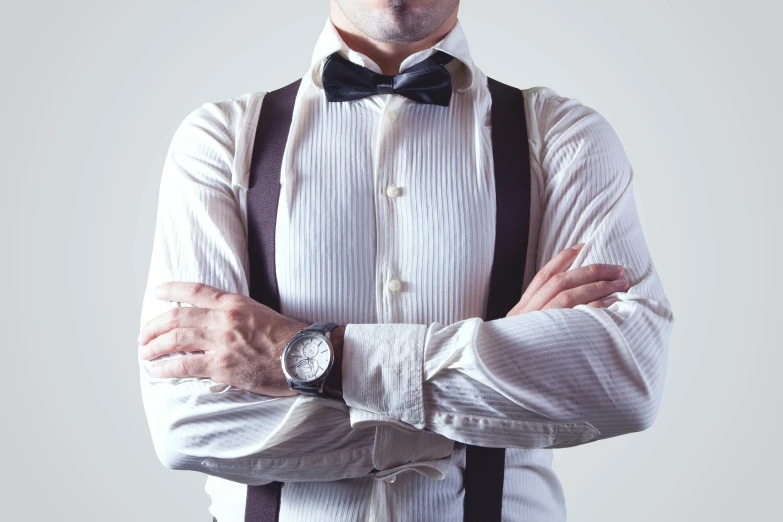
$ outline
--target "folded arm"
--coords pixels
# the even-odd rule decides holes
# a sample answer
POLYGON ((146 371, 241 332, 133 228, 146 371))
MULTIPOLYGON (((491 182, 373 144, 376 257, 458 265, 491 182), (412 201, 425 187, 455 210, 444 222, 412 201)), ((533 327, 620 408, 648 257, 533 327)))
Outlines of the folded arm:
MULTIPOLYGON (((163 464, 173 469, 198 471, 247 484, 262 484, 270 481, 335 480, 366 475, 374 468, 383 469, 373 459, 376 429, 352 429, 346 405, 338 401, 306 397, 271 397, 252 393, 202 377, 157 378, 150 375, 148 362, 138 357, 143 402, 156 454, 163 464)), ((231 184, 235 128, 241 124, 241 111, 231 102, 207 103, 189 114, 175 132, 165 162, 161 180, 152 258, 141 313, 141 326, 173 307, 182 305, 156 299, 152 290, 160 283, 168 281, 201 282, 232 293, 248 296, 246 237, 235 190, 243 190, 231 184)), ((439 445, 423 449, 415 458, 418 471, 437 474, 442 462, 427 463, 449 455, 453 443, 438 436, 439 445)), ((194 357, 181 351, 163 357, 194 357)))
POLYGON ((654 420, 661 396, 667 356, 667 342, 674 318, 643 236, 632 193, 632 170, 616 134, 601 115, 571 99, 553 97, 540 102, 550 105, 540 108, 541 147, 539 160, 544 202, 536 266, 538 270, 560 250, 579 241, 585 243, 573 267, 602 263, 623 265, 631 287, 618 295, 619 301, 604 309, 585 305, 532 312, 489 321, 476 317, 449 324, 347 324, 344 331, 343 390, 353 426, 382 426, 434 432, 464 443, 483 446, 529 448, 566 447, 646 429, 654 420))

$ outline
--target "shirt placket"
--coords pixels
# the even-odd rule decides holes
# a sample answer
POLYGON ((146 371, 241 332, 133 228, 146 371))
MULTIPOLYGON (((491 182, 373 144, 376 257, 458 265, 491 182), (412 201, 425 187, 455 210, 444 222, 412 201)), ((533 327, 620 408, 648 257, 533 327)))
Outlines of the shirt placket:
POLYGON ((394 323, 400 321, 399 294, 406 289, 405 274, 400 273, 398 260, 401 253, 395 250, 400 238, 396 237, 399 227, 397 222, 399 201, 404 197, 405 187, 401 186, 399 166, 395 164, 395 151, 401 134, 399 127, 406 124, 405 119, 406 97, 390 93, 380 107, 376 147, 376 156, 374 178, 374 187, 376 218, 376 305, 378 321, 382 323, 394 323))

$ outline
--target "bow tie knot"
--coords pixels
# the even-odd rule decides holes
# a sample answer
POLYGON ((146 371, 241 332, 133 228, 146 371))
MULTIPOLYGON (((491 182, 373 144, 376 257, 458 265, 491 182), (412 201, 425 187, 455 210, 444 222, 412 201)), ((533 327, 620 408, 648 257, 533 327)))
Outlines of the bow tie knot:
POLYGON ((399 94, 421 103, 448 106, 452 94, 451 75, 444 65, 454 58, 443 51, 437 51, 428 58, 410 67, 403 72, 395 75, 383 75, 345 59, 336 52, 328 56, 323 68, 322 79, 327 101, 332 102, 350 101, 377 94, 399 94))

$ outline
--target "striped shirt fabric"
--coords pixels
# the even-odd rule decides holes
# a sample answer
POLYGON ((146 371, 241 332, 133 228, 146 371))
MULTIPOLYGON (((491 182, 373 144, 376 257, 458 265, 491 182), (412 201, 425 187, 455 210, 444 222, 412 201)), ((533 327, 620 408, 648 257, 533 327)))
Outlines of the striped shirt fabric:
MULTIPOLYGON (((434 46, 406 57, 400 72, 440 50, 457 58, 448 63, 454 91, 449 107, 421 104, 396 94, 380 94, 349 102, 327 102, 319 77, 324 59, 333 52, 380 73, 376 62, 346 46, 328 17, 298 91, 283 161, 276 233, 276 266, 282 314, 309 322, 326 321, 346 324, 342 372, 345 402, 302 396, 279 398, 258 395, 205 378, 152 378, 139 358, 141 392, 156 455, 168 468, 204 472, 213 515, 220 522, 243 522, 247 486, 283 481, 280 521, 461 521, 466 444, 506 448, 503 521, 565 521, 565 494, 552 468, 553 450, 647 429, 654 420, 661 396, 673 315, 641 230, 632 192, 633 171, 615 131, 597 111, 543 86, 521 89, 525 104, 530 155, 532 200, 527 266, 520 266, 526 286, 543 265, 565 247, 586 243, 571 268, 597 262, 623 265, 632 284, 610 308, 581 305, 483 321, 494 248, 495 207, 489 94, 486 75, 473 63, 460 21, 434 46)), ((227 100, 205 103, 186 116, 175 132, 163 166, 151 263, 141 314, 141 325, 175 305, 155 299, 151 290, 163 281, 197 281, 248 296, 247 195, 254 131, 265 92, 253 92, 227 100)))

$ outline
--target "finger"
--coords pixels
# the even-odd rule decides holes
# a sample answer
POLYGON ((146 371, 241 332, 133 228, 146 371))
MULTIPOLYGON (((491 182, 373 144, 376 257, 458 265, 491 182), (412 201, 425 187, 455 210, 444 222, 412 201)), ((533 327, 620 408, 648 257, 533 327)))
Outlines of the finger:
POLYGON ((623 279, 618 279, 613 281, 598 281, 590 283, 562 292, 556 296, 541 309, 544 310, 554 308, 572 308, 581 304, 586 304, 597 299, 601 299, 606 298, 613 293, 627 290, 629 284, 627 280, 623 279))
POLYGON ((139 344, 146 344, 151 340, 176 328, 208 328, 214 319, 211 310, 203 308, 179 306, 175 306, 153 318, 144 325, 138 338, 139 344))
POLYGON ((148 362, 147 367, 149 372, 152 377, 159 378, 191 377, 210 377, 210 363, 211 357, 204 354, 189 354, 178 357, 148 362))
POLYGON ((235 295, 212 286, 198 282, 169 281, 162 283, 155 288, 154 292, 154 296, 159 299, 175 302, 187 303, 202 308, 216 308, 221 305, 221 300, 230 295, 235 295))
MULTIPOLYGON (((623 276, 624 270, 622 266, 610 264, 591 264, 562 272, 551 277, 531 299, 526 308, 534 310, 540 310, 562 292, 598 281, 611 281, 623 276)), ((607 292, 606 294, 593 297, 590 301, 603 297, 613 292, 607 292)))
POLYGON ((561 251, 543 266, 535 276, 523 294, 521 299, 515 308, 519 308, 519 313, 523 310, 535 294, 551 277, 566 270, 573 262, 578 255, 585 243, 580 243, 571 247, 561 251))
POLYGON ((206 330, 194 328, 176 328, 151 340, 150 342, 142 347, 140 351, 140 357, 145 360, 150 360, 168 353, 205 350, 207 344, 207 339, 206 330))
POLYGON ((610 306, 615 303, 619 301, 619 299, 615 297, 610 298, 597 300, 586 304, 589 306, 599 308, 604 308, 610 306))

